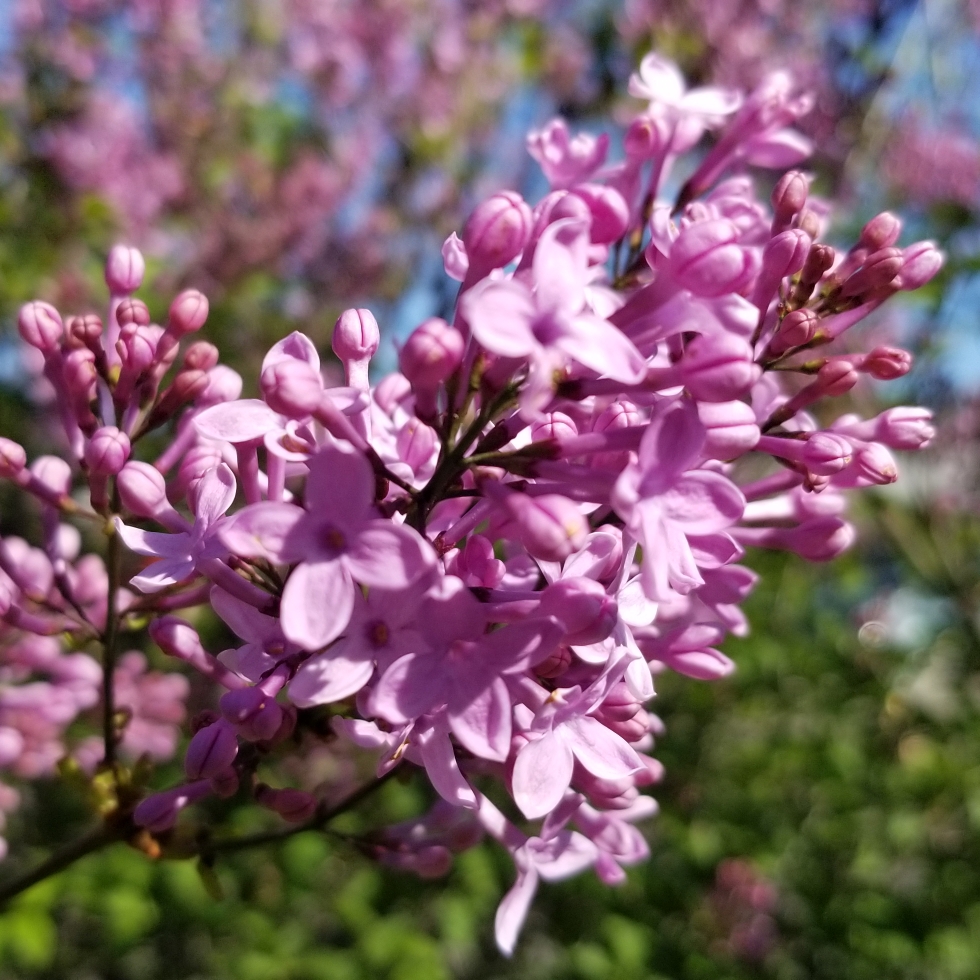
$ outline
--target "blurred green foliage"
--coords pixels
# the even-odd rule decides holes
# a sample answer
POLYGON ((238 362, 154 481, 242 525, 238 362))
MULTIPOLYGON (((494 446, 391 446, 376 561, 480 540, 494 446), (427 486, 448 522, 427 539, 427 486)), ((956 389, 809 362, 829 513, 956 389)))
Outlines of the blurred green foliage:
MULTIPOLYGON (((980 657, 972 604, 977 559, 963 518, 955 529, 904 506, 881 504, 866 535, 876 550, 816 569, 782 555, 755 556, 763 581, 747 608, 756 633, 726 647, 740 667, 733 679, 711 685, 663 674, 656 706, 669 729, 656 749, 668 772, 656 793, 663 813, 648 825, 653 857, 615 891, 589 876, 541 889, 514 961, 503 961, 491 943, 494 908, 514 872, 492 844, 463 854, 446 881, 427 882, 376 867, 342 842, 307 833, 271 849, 226 856, 202 876, 192 862, 154 863, 124 845, 93 856, 24 895, 0 919, 0 973, 4 978, 267 980, 438 980, 449 977, 536 980, 738 980, 753 977, 831 980, 965 980, 980 976, 980 657), (766 940, 755 951, 735 942, 733 928, 748 913, 721 896, 719 867, 734 858, 776 891, 766 940), (946 595, 942 611, 914 645, 892 643, 879 622, 872 602, 900 578, 915 582, 920 597, 946 595), (944 562, 930 565, 927 545, 944 540, 944 562)), ((420 782, 389 783, 375 801, 336 825, 349 834, 417 812, 427 803, 420 782)), ((266 817, 239 810, 230 829, 247 833, 266 817)), ((66 836, 64 825, 28 828, 37 843, 66 836)), ((65 798, 58 812, 69 825, 82 819, 65 798)), ((50 796, 36 811, 52 812, 50 796)))

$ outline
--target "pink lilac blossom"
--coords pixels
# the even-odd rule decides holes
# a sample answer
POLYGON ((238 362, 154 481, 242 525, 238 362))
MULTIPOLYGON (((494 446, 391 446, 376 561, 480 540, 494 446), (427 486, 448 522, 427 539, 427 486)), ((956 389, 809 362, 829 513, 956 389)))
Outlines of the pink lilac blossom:
POLYGON ((109 256, 110 330, 93 315, 64 324, 55 308, 39 301, 23 307, 18 327, 56 383, 84 349, 92 356, 82 399, 54 384, 70 448, 68 461, 42 456, 29 466, 22 446, 0 439, 0 475, 34 498, 43 515, 41 548, 13 536, 0 540, 0 617, 9 636, 0 683, 0 759, 15 777, 46 775, 64 753, 64 727, 99 699, 99 667, 84 654, 65 654, 55 636, 103 642, 115 682, 101 685, 106 737, 100 770, 117 773, 116 749, 163 759, 172 749, 188 686, 180 675, 147 674, 139 652, 114 662, 118 636, 147 631, 168 657, 200 674, 217 707, 196 714, 184 759, 185 782, 131 801, 123 817, 163 847, 182 810, 205 798, 244 791, 259 807, 306 828, 329 812, 318 792, 257 782, 254 761, 282 758, 322 730, 322 705, 337 706, 330 725, 342 744, 376 751, 378 778, 400 766, 422 769, 441 801, 430 814, 359 841, 377 860, 432 877, 486 833, 511 853, 517 878, 497 910, 496 941, 510 955, 538 884, 590 869, 612 886, 649 852, 635 824, 657 806, 643 791, 664 775, 653 751, 665 728, 648 709, 661 671, 716 681, 736 668, 717 646, 749 628, 740 608, 757 576, 739 563, 748 547, 783 548, 815 562, 831 559, 853 542, 844 491, 893 482, 898 470, 890 451, 920 448, 934 435, 927 411, 899 406, 868 420, 846 413, 821 428, 834 403, 868 375, 883 381, 906 373, 912 358, 893 348, 835 350, 837 339, 895 293, 920 286, 938 271, 943 257, 930 242, 898 248, 898 219, 879 214, 844 256, 819 241, 821 227, 804 176, 790 171, 767 203, 758 199, 743 166, 796 160, 806 147, 791 125, 808 104, 781 75, 746 95, 686 88, 669 62, 647 57, 631 88, 645 103, 625 136, 642 154, 602 170, 605 147, 554 122, 530 140, 555 189, 534 207, 511 191, 484 201, 444 251, 448 273, 461 284, 452 321, 426 319, 402 348, 402 371, 371 387, 367 367, 380 342, 380 328, 366 309, 343 313, 334 339, 348 386, 328 385, 313 341, 296 332, 275 344, 262 363, 258 399, 241 399, 241 379, 219 373, 216 349, 188 337, 205 323, 208 303, 196 291, 179 295, 161 328, 133 295, 144 273, 140 253, 120 247, 109 256), (679 152, 677 139, 635 140, 668 118, 675 134, 720 130, 676 202, 662 200, 665 167, 679 152), (180 610, 209 605, 239 640, 215 656, 180 610), (61 519, 94 520, 107 536, 111 574, 79 550, 61 519), (142 437, 166 424, 173 438, 151 463, 142 437), (76 475, 87 482, 92 511, 70 494, 76 475))

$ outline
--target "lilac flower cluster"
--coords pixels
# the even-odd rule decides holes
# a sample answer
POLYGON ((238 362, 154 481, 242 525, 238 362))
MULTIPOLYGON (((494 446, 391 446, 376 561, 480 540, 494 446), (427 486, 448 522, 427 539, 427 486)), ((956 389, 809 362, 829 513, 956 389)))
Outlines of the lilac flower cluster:
MULTIPOLYGON (((912 359, 902 349, 841 347, 840 337, 896 292, 918 288, 937 273, 943 257, 929 241, 898 248, 899 221, 887 212, 871 221, 845 255, 819 241, 827 210, 798 170, 778 179, 768 207, 757 198, 744 164, 783 168, 804 158, 809 145, 791 126, 809 106, 784 75, 771 76, 747 96, 716 88, 688 89, 672 64, 649 54, 629 89, 647 104, 625 131, 622 162, 607 164, 608 138, 574 135, 557 119, 527 141, 553 189, 533 207, 509 190, 486 199, 443 247, 446 272, 461 283, 452 323, 431 317, 407 337, 396 372, 371 387, 368 366, 380 343, 379 325, 367 309, 346 310, 332 335, 347 385, 326 387, 314 343, 294 332, 267 352, 259 377, 260 398, 242 399, 242 381, 203 340, 181 345, 206 321, 208 300, 194 290, 177 296, 162 327, 133 296, 144 271, 138 251, 117 246, 108 259, 109 317, 62 317, 39 301, 20 313, 21 335, 44 354, 76 469, 86 477, 92 509, 69 495, 72 466, 49 458, 27 468, 20 446, 3 443, 3 473, 42 503, 51 581, 41 590, 29 581, 33 550, 6 540, 4 621, 19 634, 101 638, 110 677, 120 633, 144 625, 163 652, 195 669, 220 690, 215 709, 197 715, 184 760, 185 782, 132 803, 134 825, 163 842, 184 808, 208 796, 241 793, 299 826, 322 826, 327 812, 315 793, 257 781, 257 761, 284 750, 309 717, 329 712, 335 738, 379 753, 378 776, 406 763, 424 769, 441 802, 426 816, 379 833, 363 846, 383 862, 430 876, 445 872, 453 853, 489 834, 511 853, 518 877, 497 911, 497 942, 509 955, 539 883, 591 869, 612 886, 649 853, 636 823, 657 810, 643 790, 663 774, 651 751, 664 726, 647 708, 662 670, 710 681, 734 670, 717 645, 748 627, 740 606, 757 577, 739 562, 747 546, 786 549, 816 562, 833 558, 853 542, 843 490, 889 484, 898 476, 891 450, 920 448, 933 436, 928 411, 899 406, 868 420, 815 407, 869 377, 885 380, 907 373, 912 359), (62 513, 91 516, 108 535, 108 573, 80 580, 58 541, 62 513), (242 642, 215 656, 178 611, 207 603, 242 642), (709 129, 720 132, 671 205, 662 200, 669 172, 709 129), (178 416, 172 439, 153 464, 135 458, 141 437, 178 416), (122 589, 122 547, 148 560, 122 589)), ((103 682, 107 772, 137 721, 119 715, 112 684, 103 682)), ((134 712, 171 724, 184 688, 141 694, 134 712)), ((140 742, 161 756, 173 743, 144 722, 140 742)))

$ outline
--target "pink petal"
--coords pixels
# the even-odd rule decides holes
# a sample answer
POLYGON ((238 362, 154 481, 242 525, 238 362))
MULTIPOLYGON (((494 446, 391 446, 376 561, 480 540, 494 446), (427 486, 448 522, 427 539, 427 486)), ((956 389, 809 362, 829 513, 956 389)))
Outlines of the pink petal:
POLYGON ((196 485, 194 505, 196 516, 206 528, 226 513, 234 500, 238 486, 231 470, 225 463, 221 463, 207 472, 196 485))
POLYGON ((534 819, 545 816, 559 804, 571 781, 574 764, 574 758, 571 750, 557 733, 549 732, 538 739, 528 742, 519 752, 515 762, 512 780, 512 790, 515 801, 527 818, 534 819))
POLYGON ((431 783, 438 793, 448 802, 454 805, 474 810, 477 805, 476 794, 460 771, 448 733, 435 729, 422 738, 420 746, 423 763, 431 783))
POLYGON ((779 169, 790 167, 809 157, 813 151, 813 143, 801 134, 791 129, 784 129, 775 133, 757 137, 748 144, 746 155, 747 161, 756 166, 779 169))
POLYGON ((589 229, 585 221, 574 219, 563 219, 550 224, 541 235, 534 252, 533 267, 536 306, 539 313, 563 313, 573 316, 581 311, 585 302, 584 283, 589 243, 589 229))
POLYGON ((712 648, 666 655, 660 658, 674 671, 699 680, 715 680, 729 675, 735 671, 735 664, 729 658, 712 648))
POLYGON ((679 523, 688 534, 705 535, 721 531, 729 527, 741 518, 745 507, 745 499, 741 492, 730 480, 718 473, 705 470, 687 473, 659 498, 665 519, 679 523))
POLYGON ((694 402, 677 400, 664 412, 652 421, 642 440, 638 454, 640 466, 644 473, 642 493, 646 494, 661 491, 672 484, 679 474, 689 469, 698 461, 705 438, 705 430, 699 418, 694 402))
POLYGON ((677 67, 672 62, 652 53, 645 56, 641 62, 638 74, 631 76, 628 90, 631 95, 652 101, 662 102, 670 106, 678 105, 685 92, 684 79, 677 67))
POLYGON ((743 101, 738 92, 716 87, 709 86, 695 89, 686 93, 680 103, 681 111, 703 116, 714 117, 721 117, 729 115, 737 110, 743 101))
POLYGON ((153 532, 126 525, 118 517, 114 519, 114 527, 125 545, 132 551, 141 555, 155 557, 168 557, 187 556, 190 552, 190 535, 186 533, 169 534, 162 532, 153 532))
POLYGON ((303 559, 305 551, 294 532, 299 522, 306 517, 305 511, 295 505, 279 502, 264 502, 246 506, 224 522, 216 535, 233 554, 243 557, 260 557, 275 562, 289 562, 303 559))
POLYGON ((343 450, 336 446, 326 446, 308 461, 309 471, 304 495, 307 508, 316 518, 352 530, 362 521, 377 514, 373 507, 375 480, 371 466, 363 455, 353 450, 343 450))
POLYGON ((304 562, 297 566, 289 577, 283 593, 280 612, 282 629, 285 637, 306 650, 316 650, 325 646, 340 635, 346 627, 353 611, 355 586, 340 562, 304 562))
POLYGON ((443 657, 427 654, 412 653, 399 658, 383 674, 372 691, 369 703, 371 713, 376 714, 393 723, 401 723, 418 717, 433 707, 446 702, 449 690, 449 682, 443 657))
POLYGON ((240 443, 260 439, 268 432, 282 428, 282 418, 262 401, 255 399, 245 399, 236 401, 220 403, 204 410, 194 418, 193 423, 200 434, 206 438, 233 443, 240 443))
POLYGON ((564 830, 545 841, 533 838, 528 843, 527 849, 535 868, 542 879, 549 881, 561 880, 578 874, 593 864, 598 856, 598 850, 594 843, 580 833, 564 830))
POLYGON ((154 593, 168 586, 184 581, 194 573, 195 562, 187 558, 166 558, 150 565, 148 569, 131 579, 129 583, 145 593, 154 593))
POLYGON ((571 719, 563 725, 565 739, 574 755, 584 768, 598 778, 613 780, 625 778, 643 768, 641 760, 635 751, 624 739, 607 728, 594 718, 586 716, 571 719))
POLYGON ((503 898, 498 907, 495 918, 495 937, 497 945, 503 955, 510 957, 514 950, 520 932, 537 889, 538 875, 532 867, 526 870, 519 870, 516 882, 503 898))
POLYGON ((506 684, 499 676, 472 701, 461 709, 451 706, 449 714, 449 721, 453 733, 464 747, 478 757, 504 762, 509 755, 511 738, 511 703, 506 684))
POLYGON ((435 568, 435 555, 430 545, 413 529, 405 525, 397 525, 385 520, 370 520, 361 527, 344 558, 347 567, 355 580, 367 586, 393 590, 403 589, 418 581, 435 568))
POLYGON ((315 346, 310 339, 298 331, 294 331, 274 345, 267 353, 262 364, 262 371, 273 364, 286 358, 298 359, 309 364, 317 371, 320 367, 320 360, 315 346))
POLYGON ((460 301, 460 312, 469 324, 474 337, 488 351, 508 357, 525 357, 539 346, 531 330, 531 324, 536 313, 535 305, 528 289, 523 283, 515 281, 484 280, 463 295, 460 301))
POLYGON ((646 361, 633 344, 619 329, 601 318, 588 314, 580 314, 563 325, 563 335, 554 340, 555 347, 586 367, 612 379, 631 384, 640 382, 646 374, 647 366, 646 361))
POLYGON ((279 632, 277 619, 259 612, 255 607, 233 596, 216 585, 210 591, 210 601, 213 609, 238 637, 249 642, 262 644, 270 638, 275 637, 279 632))
POLYGON ((290 685, 288 693, 290 700, 299 707, 307 707, 339 701, 356 693, 369 681, 374 669, 373 658, 358 656, 353 652, 352 645, 341 641, 328 651, 312 658, 301 666, 290 685))

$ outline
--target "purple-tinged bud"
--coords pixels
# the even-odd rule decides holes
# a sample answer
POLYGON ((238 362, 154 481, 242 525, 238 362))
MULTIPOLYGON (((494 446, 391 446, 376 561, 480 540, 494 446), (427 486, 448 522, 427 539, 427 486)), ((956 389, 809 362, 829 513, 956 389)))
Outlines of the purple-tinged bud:
POLYGON ((376 353, 380 343, 380 331, 374 315, 367 309, 349 309, 344 311, 335 323, 332 339, 332 349, 341 361, 368 359, 376 353))
POLYGON ((119 244, 110 250, 105 267, 105 281, 111 293, 115 295, 129 294, 137 290, 142 283, 145 271, 145 261, 140 251, 131 247, 119 244))
POLYGON ((821 367, 814 382, 807 386, 806 390, 812 388, 817 397, 835 397, 846 393, 852 389, 859 379, 854 367, 845 361, 839 361, 831 360, 821 367))
POLYGON ((533 223, 531 210, 520 195, 511 191, 503 191, 492 196, 477 206, 464 225, 462 237, 469 260, 468 280, 474 282, 483 277, 491 270, 504 267, 522 252, 527 243, 533 223))
POLYGON ((784 174, 777 183, 772 193, 771 199, 774 215, 772 225, 772 233, 778 233, 788 228, 794 216, 802 210, 806 203, 808 194, 809 184, 807 177, 800 171, 791 170, 784 174))
POLYGON ((531 424, 531 437, 533 442, 538 442, 551 440, 559 442, 578 436, 578 430, 573 420, 566 414, 559 412, 555 412, 546 414, 531 424))
POLYGON ((183 369, 192 370, 209 371, 218 365, 220 356, 218 348, 212 343, 205 341, 197 341, 190 345, 185 352, 182 363, 183 369))
POLYGON ((594 184, 583 184, 574 188, 569 194, 584 201, 588 207, 591 218, 590 238, 594 244, 608 244, 616 241, 627 231, 630 215, 628 205, 621 194, 613 187, 594 184))
POLYGON ((434 844, 416 845, 410 850, 395 850, 379 846, 374 853, 375 860, 384 865, 403 871, 410 871, 422 879, 429 880, 443 877, 451 871, 453 857, 452 852, 443 845, 434 844))
POLYGON ((185 496, 204 475, 223 461, 221 451, 214 445, 202 444, 194 447, 187 452, 181 461, 173 490, 175 495, 174 499, 178 500, 185 496))
POLYGON ((411 397, 411 382, 399 371, 395 371, 381 379, 374 391, 374 399, 384 412, 390 415, 400 406, 411 397))
POLYGON ((277 813, 286 821, 294 823, 303 823, 312 818, 317 808, 317 800, 312 794, 298 789, 289 788, 275 789, 261 783, 256 787, 255 796, 256 802, 260 805, 277 813))
POLYGON ((593 716, 605 726, 629 742, 636 742, 648 733, 650 723, 648 713, 642 708, 642 704, 634 697, 625 683, 620 682, 609 693, 593 716))
POLYGON ((18 330, 23 340, 28 344, 46 353, 54 352, 63 334, 63 324, 61 316, 51 304, 41 301, 32 301, 21 306, 18 318, 18 330))
POLYGON ((732 401, 751 387, 761 375, 761 368, 754 362, 752 348, 745 340, 728 333, 717 335, 700 335, 690 343, 679 366, 683 383, 697 401, 725 402, 732 401))
POLYGON ((882 212, 868 222, 861 231, 858 241, 858 247, 862 247, 874 252, 894 245, 900 235, 902 227, 901 220, 890 212, 882 212))
POLYGON ((598 433, 634 426, 642 423, 642 418, 636 406, 631 402, 625 399, 619 399, 605 408, 595 420, 592 431, 598 433))
POLYGON ((5 437, 0 437, 0 478, 15 479, 23 472, 26 465, 26 452, 21 445, 5 437))
POLYGON ((156 353, 159 334, 152 326, 142 326, 131 322, 122 327, 116 348, 123 365, 123 370, 133 381, 153 363, 156 353))
POLYGON ((188 747, 184 764, 185 773, 190 780, 209 779, 231 766, 238 753, 238 742, 235 727, 225 721, 220 720, 196 732, 188 747))
POLYGON ((209 382, 208 373, 201 371, 181 370, 174 378, 172 382, 159 398, 146 423, 148 430, 156 427, 169 419, 186 404, 196 399, 207 389, 209 382))
POLYGON ((131 445, 128 435, 113 426, 105 426, 95 432, 86 444, 84 459, 92 475, 109 476, 119 473, 128 459, 131 451, 131 445))
POLYGON ((841 471, 851 462, 854 451, 852 445, 843 438, 828 432, 815 432, 804 442, 801 461, 811 473, 821 476, 831 476, 841 471))
POLYGON ((181 810, 203 798, 210 793, 210 785, 207 780, 200 780, 184 786, 178 786, 166 791, 149 796, 139 803, 134 812, 134 822, 152 833, 161 833, 173 827, 181 810))
POLYGON ((539 611, 540 615, 554 617, 561 623, 565 631, 563 642, 572 645, 587 645, 600 642, 611 634, 618 620, 618 604, 596 580, 582 577, 561 579, 542 590, 539 611))
POLYGON ((900 406, 884 411, 875 420, 875 438, 891 448, 899 450, 917 450, 929 444, 937 432, 931 422, 933 413, 927 408, 900 406))
POLYGON ((860 362, 855 364, 856 369, 873 377, 878 380, 894 380, 907 374, 912 366, 913 358, 910 352, 901 349, 886 347, 877 347, 867 354, 860 362))
POLYGON ((169 309, 167 329, 172 334, 178 337, 201 329, 207 319, 209 311, 209 302, 206 296, 196 289, 189 289, 182 292, 173 300, 169 309))
POLYGON ((868 257, 860 269, 851 275, 842 285, 840 295, 845 298, 861 296, 879 289, 889 284, 900 272, 904 264, 903 251, 890 247, 886 247, 875 252, 868 257))
POLYGON ((546 206, 535 212, 536 218, 533 237, 536 239, 540 233, 548 225, 564 219, 571 219, 587 225, 592 221, 592 213, 589 206, 583 198, 566 191, 555 191, 545 199, 546 206))
POLYGON ((237 690, 229 691, 221 697, 219 704, 221 712, 226 721, 235 726, 242 737, 250 741, 259 741, 273 737, 278 730, 282 720, 282 710, 275 698, 258 687, 248 687, 237 690))
POLYGON ((416 418, 411 418, 399 432, 396 441, 396 447, 399 458, 407 464, 416 473, 432 460, 438 443, 438 438, 435 430, 416 418))
MULTIPOLYGON (((198 634, 190 624, 173 616, 165 616, 154 620, 149 627, 150 636, 166 654, 186 662, 198 668, 207 658, 198 634)), ((131 466, 144 464, 128 464, 131 466)))
POLYGON ((561 562, 583 546, 589 530, 588 523, 576 504, 567 498, 555 493, 534 497, 514 492, 507 495, 505 502, 508 511, 518 527, 521 542, 532 557, 544 561, 561 562))
POLYGON ((129 324, 146 327, 150 325, 151 319, 148 307, 143 301, 132 297, 128 297, 120 302, 116 309, 116 319, 120 327, 124 327, 129 324))
POLYGON ((815 243, 810 250, 801 272, 801 283, 813 287, 833 265, 836 257, 836 253, 832 246, 822 243, 815 243))
POLYGON ((753 263, 749 252, 738 243, 740 235, 738 227, 729 219, 713 219, 694 223, 683 229, 671 248, 669 266, 672 274, 683 288, 689 289, 697 295, 710 298, 737 291, 747 283, 753 270, 753 263))
POLYGON ((939 273, 944 261, 944 255, 931 240, 912 244, 903 251, 903 264, 899 275, 901 289, 907 291, 915 290, 923 286, 933 279, 939 273))
POLYGON ((780 323, 776 332, 769 344, 767 353, 777 357, 792 349, 809 343, 816 334, 819 322, 819 317, 815 312, 809 309, 801 309, 793 311, 786 315, 780 323))
POLYGON ((197 398, 196 404, 201 407, 208 407, 215 404, 233 401, 240 398, 243 390, 243 381, 239 373, 227 366, 218 364, 206 371, 208 381, 207 386, 197 398))
POLYGON ((260 384, 264 400, 273 410, 290 418, 301 419, 309 418, 321 404, 324 391, 323 380, 318 370, 307 362, 291 357, 275 361, 262 372, 260 384))
POLYGON ((754 448, 760 437, 760 430, 753 409, 742 401, 711 402, 699 401, 697 405, 699 418, 705 429, 706 437, 701 453, 707 458, 722 460, 734 460, 754 448))

